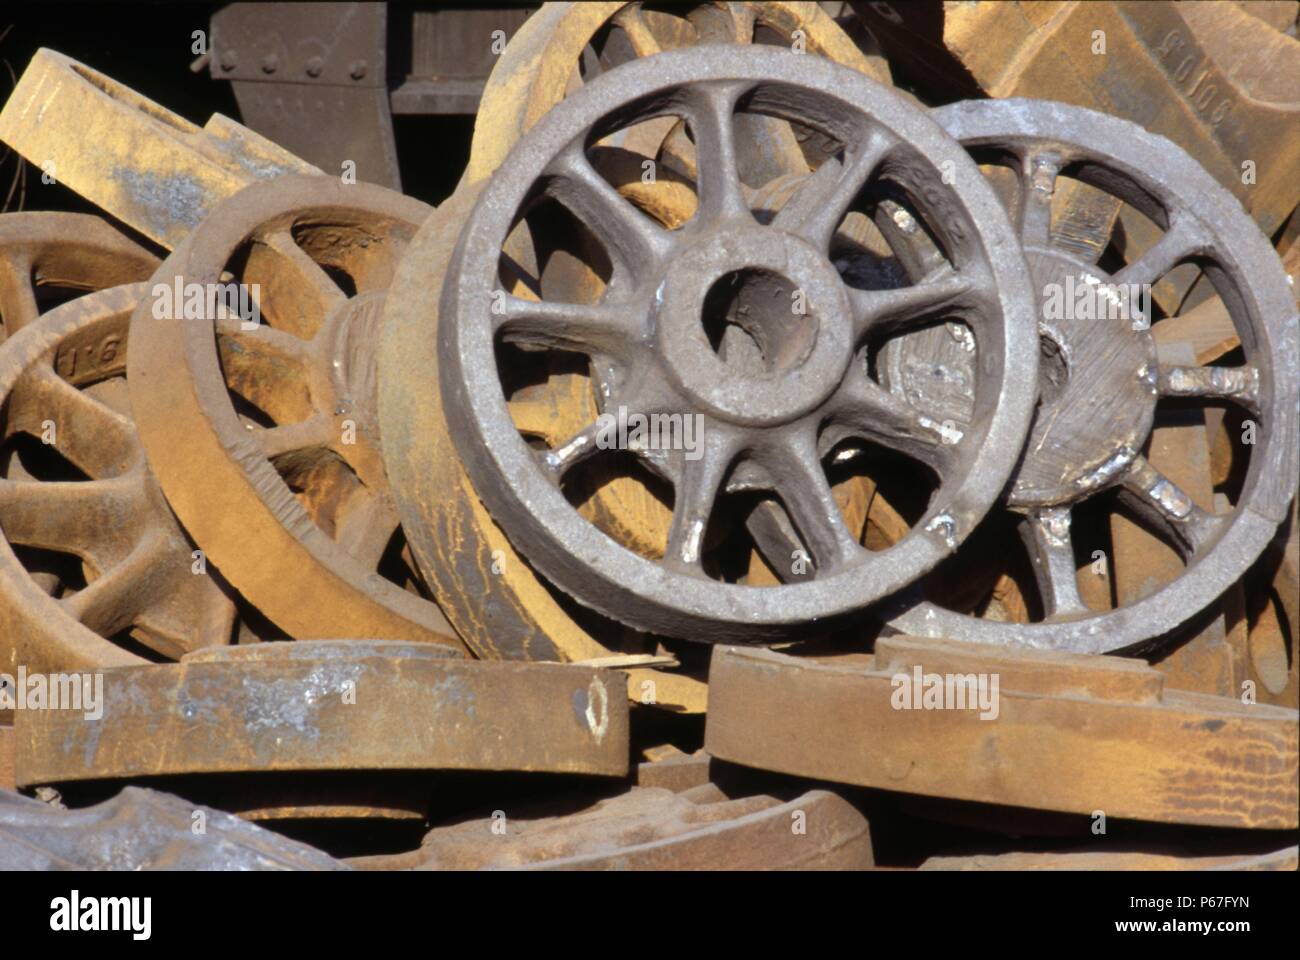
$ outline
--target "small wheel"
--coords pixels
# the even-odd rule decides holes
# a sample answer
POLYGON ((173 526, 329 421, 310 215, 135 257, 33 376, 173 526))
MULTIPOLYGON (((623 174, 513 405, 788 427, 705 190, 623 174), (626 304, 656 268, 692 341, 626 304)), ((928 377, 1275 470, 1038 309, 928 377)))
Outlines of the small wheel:
POLYGON ((303 176, 256 183, 221 203, 154 274, 149 297, 131 320, 130 395, 150 463, 179 519, 234 588, 280 629, 298 640, 341 635, 459 645, 436 604, 418 593, 384 472, 375 412, 374 358, 386 290, 400 256, 431 207, 371 184, 341 184, 336 178, 303 176), (247 318, 202 307, 190 314, 194 291, 215 296, 218 286, 256 301, 260 317, 247 318))

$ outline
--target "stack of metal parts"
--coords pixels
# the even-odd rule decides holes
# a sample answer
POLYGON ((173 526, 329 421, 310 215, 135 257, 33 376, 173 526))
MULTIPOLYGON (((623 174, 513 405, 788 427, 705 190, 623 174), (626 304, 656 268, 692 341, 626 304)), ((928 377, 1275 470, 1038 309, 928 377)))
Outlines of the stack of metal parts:
POLYGON ((0 139, 104 212, 0 214, 0 866, 432 869, 1001 868, 1295 869, 1299 754, 1297 488, 1300 477, 1300 126, 1296 3, 753 4, 545 4, 512 33, 485 84, 462 183, 438 209, 376 184, 391 158, 318 166, 219 114, 200 127, 54 50, 36 54, 0 114, 0 139))

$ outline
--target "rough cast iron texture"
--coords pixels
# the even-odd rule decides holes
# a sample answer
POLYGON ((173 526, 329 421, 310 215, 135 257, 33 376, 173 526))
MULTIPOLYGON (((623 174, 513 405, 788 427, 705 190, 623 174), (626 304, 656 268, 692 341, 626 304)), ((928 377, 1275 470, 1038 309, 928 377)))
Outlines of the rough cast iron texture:
POLYGON ((351 865, 364 869, 470 870, 474 869, 575 870, 868 870, 873 864, 870 830, 866 818, 848 802, 830 791, 813 790, 786 802, 766 794, 731 798, 710 782, 683 792, 640 786, 574 814, 521 819, 508 824, 506 834, 496 834, 481 820, 436 828, 427 834, 418 852, 354 860, 351 865))
POLYGON ((236 608, 210 573, 195 571, 194 548, 172 514, 148 465, 128 400, 125 376, 130 315, 147 293, 147 283, 136 283, 87 294, 52 310, 0 345, 0 435, 10 442, 27 441, 0 472, 0 670, 13 674, 20 665, 31 671, 69 670, 144 663, 144 658, 112 639, 123 635, 171 659, 203 646, 232 642, 236 608), (80 479, 49 459, 46 448, 85 475, 80 479), (55 564, 47 550, 64 559, 55 564))
POLYGON ((53 170, 58 181, 169 250, 183 240, 219 202, 256 179, 321 172, 265 138, 222 115, 214 113, 202 128, 103 74, 52 50, 41 49, 34 55, 0 113, 0 139, 43 170, 53 170))
POLYGON ((542 573, 588 605, 640 628, 699 640, 771 639, 862 608, 915 579, 955 549, 998 496, 1027 430, 1038 354, 1025 265, 1002 207, 963 151, 898 95, 851 70, 793 53, 712 45, 626 64, 567 99, 525 136, 485 189, 459 240, 441 301, 441 390, 467 471, 494 515, 542 573), (703 416, 704 455, 691 461, 681 450, 638 450, 647 466, 674 484, 676 501, 667 555, 658 563, 625 550, 575 513, 559 488, 566 472, 599 450, 597 422, 542 456, 535 456, 512 423, 500 389, 493 344, 501 339, 589 354, 607 409, 703 416), (932 419, 899 403, 869 377, 858 350, 865 335, 921 322, 937 312, 965 317, 975 333, 981 363, 976 424, 955 444, 932 419), (933 221, 958 275, 900 290, 868 292, 847 287, 827 255, 830 238, 858 192, 874 174, 897 182, 933 221), (522 206, 540 193, 567 206, 606 243, 614 268, 605 299, 597 305, 538 303, 503 294, 497 271, 500 252, 522 206), (944 484, 913 532, 888 552, 870 555, 847 530, 819 460, 840 437, 870 436, 934 467, 944 484), (698 216, 678 231, 663 230, 634 209, 590 166, 584 146, 621 127, 666 114, 685 115, 694 132, 700 175, 698 216), (763 590, 722 583, 702 575, 702 545, 716 495, 723 489, 772 491, 781 501, 819 573, 813 581, 763 590), (842 162, 827 162, 768 227, 759 225, 745 203, 735 166, 733 114, 742 100, 746 108, 797 120, 848 146, 842 162), (759 275, 756 341, 770 334, 773 367, 761 374, 725 363, 712 350, 699 320, 704 297, 721 279, 759 275), (801 291, 814 326, 789 323, 790 303, 801 291))
MULTIPOLYGON (((753 2, 677 4, 669 8, 648 9, 641 3, 602 2, 546 3, 514 33, 489 76, 476 121, 464 183, 479 182, 492 174, 522 136, 572 91, 572 78, 581 62, 583 82, 629 60, 702 43, 750 44, 760 42, 793 46, 797 34, 807 54, 838 62, 885 84, 890 80, 888 65, 881 56, 865 54, 816 3, 768 0, 753 2)), ((801 148, 789 126, 771 117, 749 116, 740 121, 747 129, 737 149, 742 180, 757 186, 776 173, 789 170, 791 158, 802 159, 801 148)), ((616 139, 617 146, 644 158, 675 160, 674 120, 663 120, 616 139)))
MULTIPOLYGON (((913 598, 892 611, 891 625, 905 633, 1093 653, 1126 649, 1165 635, 1195 616, 1245 573, 1285 520, 1298 483, 1297 369, 1300 364, 1300 323, 1286 274, 1274 250, 1236 200, 1179 147, 1131 123, 1081 108, 1029 100, 963 102, 934 112, 935 119, 970 151, 1009 158, 1021 175, 1017 219, 1040 302, 1045 308, 1049 283, 1153 284, 1180 264, 1193 261, 1205 269, 1225 305, 1246 356, 1244 367, 1169 363, 1156 356, 1157 334, 1166 321, 1126 315, 1116 319, 1043 319, 1039 329, 1061 361, 1059 382, 1048 383, 1006 503, 1025 517, 1023 530, 1047 613, 1046 620, 1028 625, 971 618, 913 598), (1244 488, 1230 514, 1211 513, 1152 465, 1142 451, 1150 435, 1157 401, 1169 398, 1237 404, 1257 426, 1244 488), (1187 566, 1182 575, 1145 597, 1107 612, 1091 609, 1079 596, 1070 531, 1072 509, 1082 501, 1117 487, 1123 501, 1182 556, 1187 566), (1080 180, 1108 191, 1136 208, 1166 231, 1155 246, 1113 275, 1050 239, 1048 218, 1054 184, 1063 168, 1080 180)), ((920 335, 911 345, 925 361, 935 357, 920 335)), ((920 385, 903 380, 890 385, 903 394, 920 385)))
POLYGON ((86 214, 47 212, 19 212, 0 215, 0 340, 35 321, 41 312, 40 301, 47 292, 93 291, 147 279, 158 265, 158 259, 103 218, 86 214))
POLYGON ((348 866, 311 847, 276 834, 224 812, 195 805, 173 795, 128 786, 115 797, 91 807, 74 810, 63 809, 0 790, 0 870, 102 870, 125 871, 152 870, 347 870, 348 866), (201 817, 202 831, 195 829, 201 817))
POLYGON ((759 648, 716 647, 713 652, 705 749, 717 759, 787 774, 894 791, 1029 808, 1163 822, 1277 830, 1295 829, 1300 809, 1300 715, 1294 710, 1167 688, 1162 673, 1137 660, 905 637, 878 639, 875 655, 826 659, 790 656, 759 648))
POLYGON ((400 534, 383 467, 375 418, 374 358, 386 289, 402 252, 431 207, 380 187, 323 177, 286 177, 253 185, 218 206, 155 273, 150 293, 131 319, 130 391, 146 452, 172 507, 211 561, 238 591, 289 636, 307 640, 342 635, 458 643, 436 605, 377 572, 400 534), (188 291, 209 289, 235 281, 261 311, 251 322, 229 311, 190 316, 188 291), (352 287, 347 292, 335 279, 341 274, 352 287))
POLYGON ((15 715, 16 773, 19 785, 151 776, 262 771, 509 770, 622 776, 628 769, 628 709, 622 676, 614 672, 571 665, 471 661, 440 645, 352 639, 258 644, 203 651, 176 663, 103 670, 102 717, 74 710, 19 710, 15 715))

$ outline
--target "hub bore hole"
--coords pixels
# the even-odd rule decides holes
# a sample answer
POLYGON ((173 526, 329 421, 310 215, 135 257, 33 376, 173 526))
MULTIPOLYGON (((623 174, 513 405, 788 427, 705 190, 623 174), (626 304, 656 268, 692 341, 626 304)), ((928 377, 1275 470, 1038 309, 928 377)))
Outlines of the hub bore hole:
POLYGON ((811 352, 816 340, 817 324, 804 292, 784 276, 767 270, 745 269, 724 274, 710 288, 704 300, 701 320, 709 342, 721 360, 741 372, 760 376, 785 372, 802 364, 811 352))

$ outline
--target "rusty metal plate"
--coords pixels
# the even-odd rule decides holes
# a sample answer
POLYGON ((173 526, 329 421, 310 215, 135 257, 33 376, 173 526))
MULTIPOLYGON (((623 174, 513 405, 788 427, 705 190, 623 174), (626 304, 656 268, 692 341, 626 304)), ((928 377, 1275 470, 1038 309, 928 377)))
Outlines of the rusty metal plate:
POLYGON ((1015 853, 961 857, 933 857, 923 863, 919 869, 929 871, 987 871, 1028 870, 1109 871, 1139 870, 1148 871, 1295 871, 1298 866, 1298 847, 1291 847, 1265 854, 1210 856, 1177 856, 1136 852, 1015 853))
POLYGON ((530 132, 483 191, 452 260, 441 302, 440 352, 442 400, 474 488, 534 565, 582 603, 643 630, 700 640, 777 638, 849 615, 916 578, 958 547, 997 496, 1027 426, 1037 356, 1019 252, 996 199, 964 153, 954 151, 920 112, 886 88, 830 62, 783 52, 714 45, 629 63, 574 94, 530 132), (667 553, 645 558, 618 544, 575 511, 560 486, 603 447, 607 425, 596 419, 558 447, 536 452, 521 438, 500 392, 481 388, 501 378, 494 347, 500 342, 589 355, 605 409, 698 420, 704 449, 695 457, 654 443, 628 448, 678 494, 667 553), (865 352, 868 337, 923 324, 937 313, 961 317, 980 346, 978 418, 961 436, 951 437, 928 414, 899 404, 869 376, 865 352), (847 285, 829 254, 830 238, 875 171, 910 196, 940 235, 954 262, 947 279, 896 290, 869 291, 847 285), (697 132, 700 206, 696 217, 677 231, 663 230, 635 210, 592 168, 585 147, 611 132, 663 116, 684 116, 697 132), (839 441, 863 436, 927 465, 941 478, 940 489, 910 534, 886 552, 869 552, 847 530, 820 461, 839 441), (598 305, 532 300, 504 293, 497 266, 521 210, 540 198, 559 202, 597 234, 614 266, 606 295, 598 305), (705 536, 722 488, 728 492, 759 492, 779 500, 818 574, 808 581, 765 590, 710 577, 705 536), (767 227, 750 215, 734 166, 736 134, 730 120, 743 101, 766 114, 804 121, 843 146, 844 159, 823 165, 767 227), (751 325, 749 352, 738 347, 735 363, 708 342, 700 320, 701 300, 738 277, 735 326, 751 325), (788 321, 800 296, 807 298, 807 320, 788 321))
POLYGON ((402 84, 392 91, 391 101, 393 114, 457 114, 474 115, 477 111, 486 81, 502 54, 500 39, 512 36, 536 10, 521 7, 480 5, 472 8, 452 7, 413 10, 411 14, 409 73, 402 84))
POLYGON ((698 798, 660 788, 638 787, 579 813, 553 817, 507 820, 504 832, 494 832, 491 821, 477 820, 431 830, 418 851, 402 855, 355 859, 351 865, 364 869, 470 870, 493 869, 562 870, 859 870, 873 867, 869 824, 860 812, 835 793, 816 789, 785 803, 769 795, 729 799, 715 788, 701 792, 698 798))
POLYGON ((0 113, 0 139, 69 188, 168 249, 175 247, 219 202, 255 180, 320 171, 257 134, 217 113, 201 128, 91 68, 54 51, 42 48, 36 52, 0 113))
POLYGON ((417 579, 404 559, 397 513, 388 491, 375 416, 375 357, 385 292, 402 253, 431 208, 383 188, 322 177, 286 178, 251 186, 219 207, 155 273, 149 295, 131 321, 130 394, 149 461, 181 522, 233 587, 292 638, 316 639, 343 634, 459 645, 437 605, 417 593, 417 579), (211 291, 223 286, 239 291, 261 316, 217 316, 211 305, 181 312, 182 291, 211 291))
POLYGON ((782 773, 924 795, 1139 820, 1266 829, 1294 829, 1300 817, 1300 712, 1165 688, 1163 674, 1135 660, 897 637, 878 640, 874 658, 852 657, 839 662, 796 658, 764 650, 718 647, 710 671, 710 704, 705 749, 716 758, 782 773))
POLYGON ((265 830, 222 811, 195 805, 173 795, 129 786, 111 799, 87 808, 68 810, 0 791, 0 870, 109 870, 116 871, 165 870, 347 870, 348 866, 309 846, 265 830))
MULTIPOLYGON (((420 568, 457 633, 477 656, 490 659, 591 660, 616 654, 620 639, 605 632, 598 637, 587 620, 575 617, 511 545, 474 492, 453 444, 438 390, 439 367, 436 345, 439 320, 437 306, 456 234, 472 210, 482 186, 462 187, 423 224, 397 269, 385 306, 384 333, 379 351, 378 380, 380 431, 393 453, 387 457, 388 474, 410 546, 420 568)), ((658 704, 695 713, 704 712, 706 686, 692 677, 641 667, 627 669, 629 696, 642 702, 650 691, 658 704)), ((548 425, 559 418, 547 415, 548 425)))
POLYGON ((0 671, 13 675, 19 666, 38 672, 144 663, 136 644, 173 659, 199 647, 231 643, 235 635, 236 608, 210 570, 196 560, 195 548, 172 515, 148 466, 129 404, 126 380, 129 317, 147 293, 147 284, 137 283, 88 294, 54 309, 0 345, 0 391, 4 458, 0 470, 0 671))
MULTIPOLYGON (((1040 333, 1052 362, 1044 361, 1041 406, 1006 502, 1019 515, 1042 598, 1043 619, 1032 624, 980 620, 906 597, 890 611, 899 632, 1088 652, 1127 649, 1166 635, 1203 610, 1246 571, 1283 521, 1300 479, 1295 371, 1300 353, 1300 327, 1290 286, 1277 256, 1237 202, 1178 147, 1125 121, 1067 105, 1021 100, 960 103, 934 112, 947 131, 990 163, 1008 162, 1022 172, 1016 211, 1035 283, 1042 291, 1040 333), (1193 352, 1171 361, 1168 343, 1159 354, 1153 327, 1141 307, 1099 321, 1047 315, 1052 293, 1095 282, 1115 291, 1152 284, 1184 261, 1202 264, 1222 295, 1246 356, 1244 366, 1199 365, 1193 352), (1181 558, 1180 576, 1121 590, 1117 607, 1099 609, 1086 602, 1078 584, 1094 576, 1074 555, 1070 528, 1075 509, 1093 496, 1111 494, 1181 558), (1048 200, 1057 174, 1066 169, 1133 205, 1166 231, 1156 247, 1112 273, 1075 255, 1050 237, 1048 200), (1158 401, 1234 406, 1256 424, 1244 483, 1230 513, 1219 513, 1208 483, 1208 460, 1203 449, 1200 472, 1183 466, 1187 443, 1168 461, 1151 436, 1158 401)), ((937 358, 931 330, 898 345, 908 362, 898 364, 888 386, 906 398, 928 392, 923 372, 938 362, 958 380, 963 357, 949 353, 937 358)), ((949 393, 950 413, 959 425, 965 421, 960 395, 949 393)), ((1116 547, 1133 556, 1122 534, 1116 547)), ((1152 569, 1144 559, 1139 584, 1152 569)))
POLYGON ((204 651, 175 663, 103 670, 102 715, 96 718, 65 709, 16 712, 17 778, 21 785, 197 773, 356 770, 511 770, 622 776, 628 770, 628 708, 619 674, 571 665, 468 661, 438 645, 368 640, 271 643, 204 651))
POLYGON ((77 213, 21 212, 0 214, 0 340, 35 321, 42 311, 41 302, 50 298, 146 280, 158 266, 158 259, 103 218, 77 213))
MULTIPOLYGON (((782 45, 841 63, 885 84, 890 80, 887 62, 879 56, 865 54, 815 2, 758 2, 702 3, 650 7, 641 3, 546 3, 523 24, 510 40, 489 77, 478 109, 469 162, 462 183, 474 183, 487 178, 500 166, 516 142, 550 110, 598 74, 636 58, 703 43, 782 45)), ((753 166, 768 171, 751 185, 758 186, 776 172, 791 172, 789 160, 800 152, 789 125, 753 119, 753 132, 758 134, 740 149, 749 151, 753 166)), ((673 124, 645 126, 624 146, 638 156, 657 158, 673 124)))

